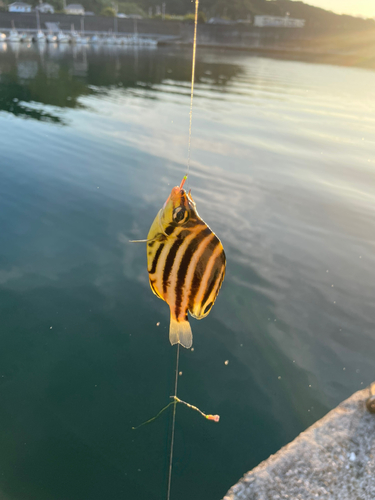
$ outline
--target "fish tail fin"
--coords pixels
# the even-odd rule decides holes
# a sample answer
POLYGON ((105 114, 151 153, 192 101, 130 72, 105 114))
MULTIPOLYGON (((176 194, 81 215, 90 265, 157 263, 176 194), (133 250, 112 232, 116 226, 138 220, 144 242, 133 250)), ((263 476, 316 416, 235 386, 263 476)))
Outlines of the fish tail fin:
POLYGON ((184 319, 179 321, 171 313, 170 323, 170 327, 169 338, 171 345, 179 343, 185 348, 189 349, 192 345, 192 331, 188 320, 184 319))

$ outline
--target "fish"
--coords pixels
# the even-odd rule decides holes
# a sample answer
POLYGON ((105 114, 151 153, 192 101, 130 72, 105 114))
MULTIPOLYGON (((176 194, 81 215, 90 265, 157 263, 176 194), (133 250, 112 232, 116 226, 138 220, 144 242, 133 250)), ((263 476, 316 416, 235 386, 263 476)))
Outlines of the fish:
POLYGON ((226 268, 226 258, 223 246, 220 240, 199 215, 190 191, 186 192, 183 186, 187 176, 185 176, 180 185, 173 188, 170 195, 156 216, 150 228, 147 238, 147 262, 150 287, 155 295, 166 302, 170 308, 170 319, 169 340, 172 345, 179 344, 186 348, 191 348, 193 340, 191 327, 188 318, 188 310, 191 316, 199 320, 208 315, 216 299, 224 279, 226 268))

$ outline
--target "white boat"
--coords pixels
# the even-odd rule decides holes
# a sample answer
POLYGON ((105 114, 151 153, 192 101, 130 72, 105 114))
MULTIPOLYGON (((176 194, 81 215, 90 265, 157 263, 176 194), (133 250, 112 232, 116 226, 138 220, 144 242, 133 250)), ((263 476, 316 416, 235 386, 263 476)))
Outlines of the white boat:
POLYGON ((13 28, 10 32, 7 38, 7 41, 12 42, 19 42, 21 41, 21 37, 15 29, 13 28))
POLYGON ((57 42, 60 43, 69 43, 70 41, 70 36, 66 34, 61 31, 60 31, 57 36, 57 42))
POLYGON ((134 45, 134 37, 132 36, 127 36, 125 37, 124 38, 124 44, 127 45, 134 45))
POLYGON ((90 43, 94 44, 98 44, 101 43, 101 40, 98 35, 97 36, 96 34, 92 36, 90 40, 90 43))
POLYGON ((26 33, 22 33, 20 36, 20 41, 24 43, 28 43, 32 42, 32 36, 26 33))
POLYGON ((157 44, 157 40, 150 38, 135 36, 133 36, 132 39, 132 43, 133 45, 142 46, 156 46, 157 44))
POLYGON ((5 41, 7 37, 6 38, 6 34, 2 33, 0 33, 0 42, 4 42, 5 41))
POLYGON ((35 41, 39 43, 43 43, 46 42, 46 37, 44 33, 40 30, 38 30, 37 34, 35 36, 35 41))
POLYGON ((87 37, 79 35, 79 37, 76 41, 77 44, 88 44, 89 42, 89 37, 87 37))
POLYGON ((104 43, 108 45, 112 45, 116 44, 116 37, 112 36, 111 36, 104 38, 104 43))
POLYGON ((52 32, 48 33, 46 37, 46 41, 49 43, 55 43, 57 41, 57 37, 52 33, 50 33, 52 32))
POLYGON ((88 36, 84 36, 85 31, 84 26, 84 19, 82 16, 81 21, 81 34, 79 35, 79 39, 76 40, 76 43, 83 44, 88 44, 90 39, 88 36))
POLYGON ((46 39, 45 35, 41 29, 40 20, 39 10, 37 9, 36 8, 36 13, 37 29, 37 33, 34 37, 34 40, 39 43, 42 43, 46 41, 46 39))
POLYGON ((72 44, 81 42, 80 41, 80 35, 76 31, 72 29, 70 35, 70 41, 72 44))
POLYGON ((153 47, 157 46, 158 43, 157 40, 149 38, 144 38, 143 41, 143 45, 150 46, 155 46, 153 47))

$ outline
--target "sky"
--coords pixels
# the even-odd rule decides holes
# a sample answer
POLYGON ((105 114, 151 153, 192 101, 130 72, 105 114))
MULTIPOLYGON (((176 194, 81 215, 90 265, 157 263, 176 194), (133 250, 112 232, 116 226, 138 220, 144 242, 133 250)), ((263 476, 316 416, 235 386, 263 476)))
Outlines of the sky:
POLYGON ((371 18, 375 18, 375 0, 303 0, 305 3, 326 9, 341 14, 357 15, 371 18))

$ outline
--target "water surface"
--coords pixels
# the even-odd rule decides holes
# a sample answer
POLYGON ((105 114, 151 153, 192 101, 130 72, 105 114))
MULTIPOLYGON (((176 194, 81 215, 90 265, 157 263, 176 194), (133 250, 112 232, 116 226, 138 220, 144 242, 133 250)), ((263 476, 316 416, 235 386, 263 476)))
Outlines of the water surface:
MULTIPOLYGON (((145 247, 129 244, 128 239, 144 238, 155 215, 186 169, 191 53, 171 49, 139 50, 130 49, 12 46, 0 46, 0 296, 1 300, 0 357, 0 488, 4 498, 18 500, 133 498, 149 500, 165 498, 172 413, 135 432, 130 428, 155 415, 173 392, 176 350, 168 344, 169 307, 153 295, 148 284, 145 247)), ((272 59, 251 55, 199 50, 193 122, 192 163, 189 185, 201 216, 221 238, 228 258, 227 275, 215 306, 204 322, 191 319, 195 351, 181 350, 179 396, 209 413, 221 414, 220 424, 209 423, 187 408, 178 406, 172 498, 186 500, 193 498, 219 499, 242 474, 279 449, 341 401, 374 380, 375 204, 375 73, 368 70, 272 59)))

